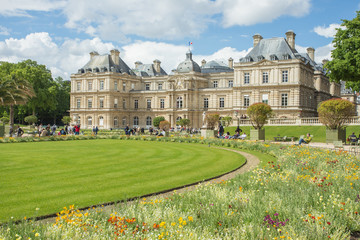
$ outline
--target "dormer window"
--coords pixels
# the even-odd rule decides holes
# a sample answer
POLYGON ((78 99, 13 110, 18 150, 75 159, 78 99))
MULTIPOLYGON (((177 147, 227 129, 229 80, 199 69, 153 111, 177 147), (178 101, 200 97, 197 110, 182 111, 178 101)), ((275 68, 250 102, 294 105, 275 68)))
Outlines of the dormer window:
POLYGON ((277 60, 278 60, 276 54, 275 56, 274 54, 270 56, 270 60, 274 61, 277 60))
POLYGON ((264 56, 261 55, 257 57, 258 61, 260 61, 264 59, 264 56))
POLYGON ((284 54, 283 56, 283 60, 287 60, 291 58, 290 57, 289 54, 284 54))
POLYGON ((249 56, 247 57, 245 57, 245 62, 252 62, 254 60, 249 56))

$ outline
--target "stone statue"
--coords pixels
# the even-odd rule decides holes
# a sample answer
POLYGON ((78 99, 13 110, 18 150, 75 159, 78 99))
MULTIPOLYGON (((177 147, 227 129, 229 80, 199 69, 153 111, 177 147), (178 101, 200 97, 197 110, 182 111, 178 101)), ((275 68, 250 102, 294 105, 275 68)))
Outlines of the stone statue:
POLYGON ((203 124, 202 127, 205 128, 206 128, 206 112, 204 111, 202 115, 203 116, 202 120, 203 124))

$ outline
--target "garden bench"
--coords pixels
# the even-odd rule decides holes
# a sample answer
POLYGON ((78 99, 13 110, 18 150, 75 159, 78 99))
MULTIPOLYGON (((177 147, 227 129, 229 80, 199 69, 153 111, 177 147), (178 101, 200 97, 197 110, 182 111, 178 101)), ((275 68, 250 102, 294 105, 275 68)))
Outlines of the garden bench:
POLYGON ((334 141, 333 144, 334 144, 334 148, 335 150, 338 149, 342 149, 343 150, 344 149, 343 142, 341 141, 334 141))

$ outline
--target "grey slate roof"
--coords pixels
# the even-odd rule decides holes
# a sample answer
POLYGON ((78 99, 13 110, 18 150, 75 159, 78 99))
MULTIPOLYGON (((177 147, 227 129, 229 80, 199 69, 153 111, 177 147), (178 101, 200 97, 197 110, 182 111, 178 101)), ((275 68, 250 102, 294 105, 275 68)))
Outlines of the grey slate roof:
POLYGON ((210 73, 227 72, 233 72, 233 68, 232 70, 228 65, 223 62, 219 60, 213 60, 208 62, 203 66, 201 68, 201 72, 204 73, 210 73))
POLYGON ((115 65, 111 57, 111 55, 107 54, 103 55, 99 55, 93 56, 90 60, 85 66, 78 70, 79 73, 90 72, 113 72, 126 73, 130 75, 134 75, 133 71, 129 68, 125 62, 119 57, 119 65, 115 65))
POLYGON ((158 73, 156 72, 153 64, 142 64, 142 63, 138 61, 138 66, 133 69, 134 73, 138 76, 160 76, 167 75, 167 74, 160 66, 160 73, 158 73))
POLYGON ((178 65, 177 70, 178 73, 187 73, 192 71, 197 72, 201 72, 201 70, 199 66, 196 62, 192 60, 192 55, 191 51, 188 51, 186 54, 186 59, 178 65))
POLYGON ((269 39, 264 39, 260 40, 258 44, 246 55, 246 57, 240 59, 240 62, 250 62, 254 61, 255 62, 260 61, 264 59, 271 60, 283 60, 287 57, 288 59, 292 59, 296 58, 294 54, 298 52, 297 51, 292 49, 284 38, 273 38, 269 39))
POLYGON ((318 64, 310 58, 307 53, 297 53, 296 49, 292 49, 284 38, 278 37, 280 38, 261 39, 257 45, 243 58, 240 59, 240 62, 256 62, 260 61, 264 59, 271 60, 276 60, 297 59, 301 59, 307 64, 309 64, 315 69, 313 70, 324 71, 322 64, 318 64))

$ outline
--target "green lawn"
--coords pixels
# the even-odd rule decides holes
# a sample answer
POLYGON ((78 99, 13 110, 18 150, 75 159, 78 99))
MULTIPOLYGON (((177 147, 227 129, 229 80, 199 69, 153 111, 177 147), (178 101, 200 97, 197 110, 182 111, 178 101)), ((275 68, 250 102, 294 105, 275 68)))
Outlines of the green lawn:
MULTIPOLYGON (((279 135, 282 136, 294 137, 298 137, 302 135, 306 135, 307 132, 314 136, 313 141, 316 142, 326 142, 326 130, 325 126, 265 126, 265 136, 266 140, 272 140, 279 135)), ((358 136, 360 133, 360 126, 347 126, 346 130, 347 132, 347 136, 351 135, 353 131, 358 136)), ((239 126, 249 137, 250 131, 250 126, 239 126)), ((229 127, 225 129, 225 133, 228 131, 233 135, 235 131, 236 127, 229 127)))
POLYGON ((242 156, 233 152, 210 148, 206 145, 195 144, 112 140, 93 140, 54 142, 0 144, 0 157, 0 222, 8 221, 12 215, 16 220, 26 216, 43 215, 58 212, 65 206, 74 204, 78 207, 82 207, 139 196, 203 180, 232 170, 242 165, 246 161, 242 156), (41 209, 36 213, 35 208, 41 209))

